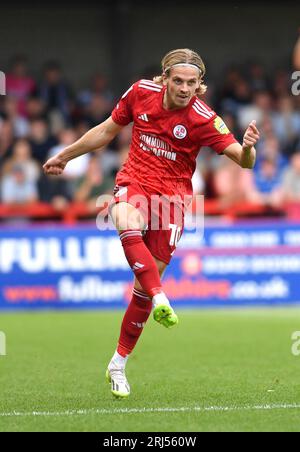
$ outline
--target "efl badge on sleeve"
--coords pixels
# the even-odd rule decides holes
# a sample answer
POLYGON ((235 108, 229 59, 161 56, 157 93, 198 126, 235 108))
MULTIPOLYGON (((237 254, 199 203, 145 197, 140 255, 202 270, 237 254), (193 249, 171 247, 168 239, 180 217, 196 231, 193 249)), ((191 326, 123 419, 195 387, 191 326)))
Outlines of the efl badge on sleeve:
POLYGON ((229 134, 230 132, 226 125, 222 119, 221 117, 217 116, 214 121, 214 126, 217 131, 222 134, 229 134))

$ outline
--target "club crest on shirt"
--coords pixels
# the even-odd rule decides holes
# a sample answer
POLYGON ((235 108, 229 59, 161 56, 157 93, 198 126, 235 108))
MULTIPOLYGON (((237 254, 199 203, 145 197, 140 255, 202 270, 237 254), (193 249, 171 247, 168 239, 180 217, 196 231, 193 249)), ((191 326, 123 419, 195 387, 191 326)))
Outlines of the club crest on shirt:
POLYGON ((221 117, 217 116, 214 121, 214 126, 217 131, 222 134, 229 134, 230 132, 226 125, 222 119, 221 117))
POLYGON ((173 132, 174 136, 178 139, 184 139, 186 137, 187 133, 187 132, 186 128, 182 125, 176 125, 173 130, 173 132))

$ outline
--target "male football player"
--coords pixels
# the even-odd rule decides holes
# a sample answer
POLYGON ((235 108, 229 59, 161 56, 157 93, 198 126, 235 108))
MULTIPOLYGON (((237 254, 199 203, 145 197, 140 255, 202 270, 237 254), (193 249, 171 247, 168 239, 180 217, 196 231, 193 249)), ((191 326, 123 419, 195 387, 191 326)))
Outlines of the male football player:
POLYGON ((115 194, 110 206, 110 214, 119 234, 126 258, 135 276, 132 298, 124 316, 117 348, 108 366, 107 376, 111 384, 111 392, 118 397, 127 397, 131 392, 125 373, 126 362, 136 343, 153 308, 154 320, 168 328, 178 324, 178 319, 162 288, 161 277, 170 261, 183 230, 185 205, 185 197, 192 194, 192 185, 191 181, 196 165, 196 159, 201 146, 209 146, 218 154, 227 156, 243 168, 253 168, 256 156, 255 145, 260 136, 254 121, 250 123, 244 135, 242 144, 238 143, 219 116, 200 99, 206 89, 204 83, 205 67, 200 55, 189 49, 177 49, 168 53, 162 60, 162 75, 151 80, 142 79, 135 83, 126 91, 113 111, 111 117, 86 133, 83 137, 51 159, 43 167, 47 174, 61 174, 69 161, 88 152, 105 148, 123 127, 133 122, 132 142, 127 160, 117 175, 115 194), (170 220, 166 223, 158 211, 157 227, 152 227, 151 216, 151 200, 158 196, 164 199, 177 197, 170 210, 170 220), (148 201, 137 207, 136 197, 148 201))

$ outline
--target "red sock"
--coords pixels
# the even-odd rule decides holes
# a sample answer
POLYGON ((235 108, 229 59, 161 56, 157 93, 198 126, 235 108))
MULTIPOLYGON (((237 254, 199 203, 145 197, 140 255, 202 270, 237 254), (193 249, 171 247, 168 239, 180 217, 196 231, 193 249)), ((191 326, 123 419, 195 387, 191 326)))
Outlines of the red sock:
POLYGON ((125 254, 125 255, 130 266, 146 294, 151 298, 158 293, 162 292, 162 287, 159 272, 157 266, 153 257, 143 240, 141 231, 137 230, 128 230, 120 232, 120 237, 125 254))
POLYGON ((125 357, 132 352, 143 330, 145 324, 151 312, 152 308, 152 303, 145 293, 142 292, 135 289, 133 289, 133 293, 131 301, 124 316, 121 328, 121 332, 118 344, 117 351, 121 356, 125 357))

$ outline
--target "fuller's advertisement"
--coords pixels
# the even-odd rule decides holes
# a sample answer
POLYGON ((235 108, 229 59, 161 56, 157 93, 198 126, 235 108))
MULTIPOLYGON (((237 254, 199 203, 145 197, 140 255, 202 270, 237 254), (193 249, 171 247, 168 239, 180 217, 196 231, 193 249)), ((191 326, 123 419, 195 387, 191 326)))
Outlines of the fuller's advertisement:
MULTIPOLYGON (((300 228, 298 224, 282 222, 274 223, 259 222, 232 225, 220 224, 206 224, 203 237, 196 233, 188 231, 184 233, 163 280, 164 289, 174 306, 187 307, 219 307, 249 305, 269 305, 294 304, 300 302, 300 228)), ((133 275, 125 258, 119 238, 115 231, 99 231, 95 226, 87 225, 78 227, 29 227, 22 230, 2 227, 0 234, 0 309, 68 309, 115 308, 124 307, 130 300, 132 287, 133 275)))

